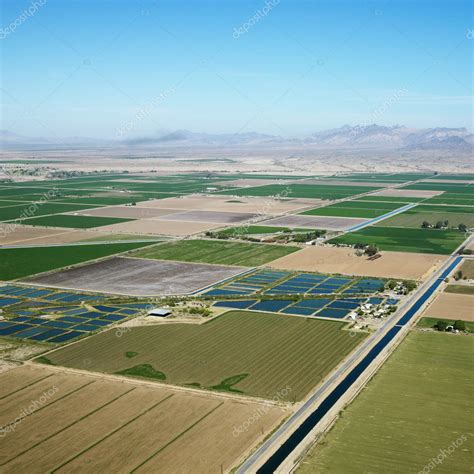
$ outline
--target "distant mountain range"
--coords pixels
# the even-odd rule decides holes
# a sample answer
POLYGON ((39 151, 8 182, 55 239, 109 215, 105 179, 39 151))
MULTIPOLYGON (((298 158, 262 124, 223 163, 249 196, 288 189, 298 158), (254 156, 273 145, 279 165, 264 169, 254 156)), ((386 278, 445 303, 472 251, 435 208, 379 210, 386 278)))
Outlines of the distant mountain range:
POLYGON ((472 153, 474 148, 474 136, 465 128, 442 128, 416 129, 398 125, 389 127, 373 124, 352 126, 346 125, 339 128, 322 131, 300 138, 289 138, 253 132, 230 134, 218 134, 198 133, 185 130, 178 130, 171 132, 160 132, 155 135, 123 140, 103 140, 80 137, 70 137, 57 140, 51 139, 24 137, 5 130, 0 131, 0 145, 3 149, 62 147, 69 146, 86 148, 91 147, 157 148, 182 147, 283 147, 281 146, 326 149, 379 149, 409 151, 426 150, 450 151, 472 153))

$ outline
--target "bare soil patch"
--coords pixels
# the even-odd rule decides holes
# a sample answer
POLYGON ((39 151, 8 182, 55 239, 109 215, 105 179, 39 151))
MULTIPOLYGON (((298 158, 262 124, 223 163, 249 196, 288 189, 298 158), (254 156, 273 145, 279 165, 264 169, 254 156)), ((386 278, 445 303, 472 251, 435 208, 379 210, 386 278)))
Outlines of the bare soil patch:
POLYGON ((156 209, 137 206, 111 206, 109 207, 103 207, 95 209, 90 209, 75 213, 75 214, 87 216, 108 217, 128 218, 139 219, 154 218, 176 213, 176 209, 156 209))
POLYGON ((158 234, 176 236, 186 236, 207 231, 221 226, 215 223, 203 222, 168 221, 159 219, 139 219, 139 220, 110 225, 101 227, 101 230, 104 230, 115 233, 140 234, 154 235, 158 234))
POLYGON ((213 195, 191 195, 180 197, 146 201, 138 203, 140 207, 145 207, 165 209, 196 210, 201 210, 221 212, 248 212, 258 214, 277 214, 296 211, 298 210, 317 206, 325 201, 314 199, 297 199, 277 200, 270 197, 240 197, 233 198, 229 196, 213 195))
POLYGON ((268 266, 284 270, 311 271, 325 273, 337 273, 353 275, 408 279, 425 279, 431 274, 448 258, 442 255, 395 252, 381 252, 382 257, 372 261, 368 260, 366 256, 358 257, 353 249, 347 248, 311 246, 305 248, 299 252, 283 257, 272 262, 268 266))
POLYGON ((104 237, 109 234, 105 232, 93 231, 74 231, 62 229, 51 229, 29 226, 21 226, 15 227, 13 231, 8 230, 7 227, 3 226, 4 232, 2 232, 2 226, 0 226, 0 246, 5 245, 17 245, 55 244, 63 244, 75 242, 88 239, 104 237))
POLYGON ((196 222, 203 222, 227 224, 234 224, 244 222, 259 217, 259 215, 250 213, 224 212, 196 210, 194 211, 187 211, 170 214, 162 217, 161 220, 177 221, 196 222))
POLYGON ((421 316, 436 318, 436 317, 454 320, 474 321, 474 295, 468 295, 449 293, 441 293, 436 298, 427 308, 421 316))
POLYGON ((242 272, 245 268, 215 265, 132 258, 115 257, 111 259, 82 266, 40 277, 28 279, 24 281, 44 286, 80 290, 139 296, 149 296, 169 294, 184 294, 192 292, 242 272))

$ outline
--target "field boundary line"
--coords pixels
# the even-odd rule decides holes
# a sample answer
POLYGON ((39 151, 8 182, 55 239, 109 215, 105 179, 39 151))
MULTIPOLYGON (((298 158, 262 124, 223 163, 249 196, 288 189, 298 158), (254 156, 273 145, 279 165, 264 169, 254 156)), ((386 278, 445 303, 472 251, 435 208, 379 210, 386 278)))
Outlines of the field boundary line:
POLYGON ((159 401, 150 407, 140 413, 119 427, 113 430, 78 453, 65 461, 61 464, 53 468, 49 472, 52 474, 58 470, 84 454, 88 451, 96 446, 114 434, 135 421, 161 404, 169 399, 174 396, 174 394, 170 394, 159 401))
POLYGON ((1 397, 0 396, 0 400, 4 400, 4 399, 25 389, 33 385, 46 379, 50 377, 55 374, 50 374, 38 379, 20 388, 1 397))
MULTIPOLYGON (((94 383, 96 381, 91 381, 87 383, 76 388, 62 396, 39 408, 27 414, 26 415, 26 416, 22 418, 25 419, 51 406, 69 396, 94 383)), ((3 429, 11 425, 15 425, 15 422, 11 422, 0 427, 3 429)))
POLYGON ((215 407, 201 417, 172 439, 166 443, 141 463, 129 471, 131 474, 144 465, 154 457, 192 429, 202 421, 214 412, 219 408, 225 404, 224 400, 215 407))
POLYGON ((57 431, 31 446, 27 449, 17 454, 17 455, 1 464, 3 466, 16 459, 45 442, 54 437, 78 423, 87 418, 98 411, 99 411, 136 389, 136 387, 132 387, 132 388, 123 393, 93 410, 80 418, 61 428, 57 431))

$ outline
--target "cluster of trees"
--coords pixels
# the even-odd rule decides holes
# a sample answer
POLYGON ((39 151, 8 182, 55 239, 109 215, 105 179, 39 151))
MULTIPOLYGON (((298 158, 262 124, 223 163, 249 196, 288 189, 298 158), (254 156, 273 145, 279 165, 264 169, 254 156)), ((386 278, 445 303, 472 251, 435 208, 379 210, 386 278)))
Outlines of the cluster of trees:
POLYGON ((359 243, 355 243, 354 246, 355 249, 362 250, 365 255, 372 256, 376 255, 379 251, 379 248, 374 244, 366 245, 368 244, 359 243))
MULTIPOLYGON (((449 221, 447 220, 441 221, 437 221, 434 225, 429 222, 425 220, 425 221, 422 222, 421 227, 424 228, 430 228, 441 229, 448 228, 449 226, 449 221)), ((462 232, 466 232, 468 231, 468 227, 465 223, 460 223, 457 227, 458 230, 462 232)))
MULTIPOLYGON (((284 230, 283 232, 272 235, 272 240, 276 242, 282 242, 286 243, 290 242, 301 243, 309 242, 318 238, 325 234, 326 230, 316 230, 308 232, 294 232, 290 230, 284 230)), ((204 234, 208 237, 223 240, 234 239, 246 240, 252 242, 260 242, 261 239, 245 232, 245 228, 241 229, 237 229, 233 232, 228 230, 214 232, 208 231, 204 234)))
MULTIPOLYGON (((445 332, 447 330, 448 324, 447 322, 443 320, 439 320, 434 327, 439 331, 441 332, 445 332)), ((465 331, 466 327, 465 322, 461 320, 456 320, 453 325, 453 330, 465 331)))

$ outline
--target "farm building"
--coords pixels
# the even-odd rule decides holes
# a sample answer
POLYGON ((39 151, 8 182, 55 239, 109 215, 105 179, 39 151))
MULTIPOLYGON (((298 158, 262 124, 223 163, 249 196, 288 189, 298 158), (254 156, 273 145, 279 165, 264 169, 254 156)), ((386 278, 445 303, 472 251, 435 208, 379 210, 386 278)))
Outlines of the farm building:
POLYGON ((169 309, 163 308, 154 308, 148 312, 148 316, 162 317, 166 317, 171 315, 171 311, 169 309))

